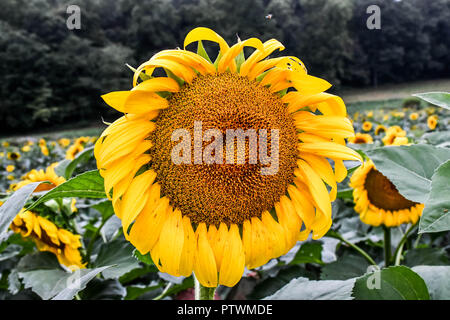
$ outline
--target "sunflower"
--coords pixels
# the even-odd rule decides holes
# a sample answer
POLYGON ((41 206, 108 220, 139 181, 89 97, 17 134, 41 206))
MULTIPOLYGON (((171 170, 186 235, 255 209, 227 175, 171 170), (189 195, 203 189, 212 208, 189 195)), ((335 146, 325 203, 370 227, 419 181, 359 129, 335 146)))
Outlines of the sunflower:
POLYGON ((373 126, 373 124, 369 121, 365 121, 364 123, 363 121, 362 128, 363 130, 367 132, 371 130, 373 126))
POLYGON ((430 130, 434 130, 436 128, 438 121, 438 119, 436 115, 432 115, 428 117, 427 121, 427 125, 430 130))
POLYGON ((383 125, 380 124, 376 126, 375 131, 375 135, 379 135, 382 132, 386 132, 387 128, 386 130, 386 127, 383 125))
POLYGON ((73 160, 76 156, 79 153, 84 150, 85 144, 91 139, 88 137, 80 137, 75 140, 75 142, 67 149, 66 154, 66 159, 68 159, 73 160))
POLYGON ((47 181, 50 183, 42 183, 36 188, 34 192, 37 192, 50 190, 57 186, 66 181, 65 178, 57 175, 54 170, 58 163, 54 163, 48 167, 47 167, 45 171, 42 169, 38 170, 34 169, 29 172, 24 176, 24 180, 16 184, 12 190, 16 191, 17 190, 24 186, 34 182, 42 182, 47 181))
POLYGON ((11 228, 14 232, 19 233, 25 238, 31 238, 35 243, 39 251, 48 251, 54 253, 60 263, 68 267, 72 270, 84 268, 85 264, 82 263, 82 259, 79 250, 81 247, 80 235, 76 235, 67 230, 59 227, 49 220, 40 216, 35 213, 22 209, 11 224, 11 228))
POLYGON ((409 119, 413 121, 417 120, 419 118, 419 114, 417 112, 413 112, 415 113, 412 113, 409 115, 409 119))
POLYGON ((30 145, 25 145, 20 149, 24 152, 29 152, 31 149, 30 145))
POLYGON ((18 152, 8 152, 7 155, 7 157, 9 160, 16 161, 20 160, 21 156, 22 155, 18 152))
POLYGON ((11 172, 15 170, 15 166, 13 165, 9 165, 6 167, 6 171, 9 172, 11 172))
POLYGON ((41 138, 39 141, 39 146, 43 155, 48 156, 49 154, 49 150, 47 146, 47 143, 45 139, 41 138))
POLYGON ((10 146, 10 143, 6 141, 3 141, 2 144, 2 146, 6 148, 10 146))
POLYGON ((406 135, 406 131, 405 131, 399 126, 391 126, 393 127, 389 127, 386 131, 385 137, 382 138, 384 145, 392 145, 397 137, 405 137, 406 135))
POLYGON ((358 131, 354 137, 350 137, 348 140, 349 143, 358 144, 371 144, 373 143, 373 139, 371 135, 369 134, 359 133, 358 131))
POLYGON ((63 148, 65 148, 70 144, 71 140, 67 138, 62 138, 58 140, 59 145, 63 148))
POLYGON ((196 28, 185 37, 184 47, 198 41, 197 54, 184 49, 161 51, 135 70, 132 90, 112 92, 102 96, 106 103, 126 115, 113 122, 96 142, 94 152, 99 170, 105 181, 105 191, 112 200, 116 215, 121 219, 125 236, 143 255, 149 252, 159 270, 177 276, 189 276, 193 271, 202 286, 215 287, 219 284, 232 287, 240 280, 245 266, 249 269, 260 266, 290 250, 298 240, 305 240, 311 232, 313 240, 322 237, 331 227, 331 203, 336 197, 337 181, 342 181, 347 173, 343 160, 360 160, 358 153, 346 147, 344 139, 354 135, 353 128, 346 116, 346 108, 341 98, 322 92, 331 86, 328 82, 307 74, 302 62, 296 57, 266 58, 277 49, 284 50, 283 45, 274 38, 264 43, 255 38, 241 41, 230 47, 216 32, 206 28, 196 28), (250 164, 250 139, 244 141, 236 152, 224 148, 220 134, 238 129, 263 133, 256 145, 279 149, 270 153, 278 158, 278 170, 270 170, 267 157, 250 164), (203 47, 202 39, 219 43, 220 51, 213 64, 203 47), (194 145, 194 152, 189 148, 175 154, 183 159, 181 163, 174 161, 173 153, 181 143, 173 135, 181 133, 184 145, 194 145), (214 135, 199 141, 195 134, 210 129, 214 135), (252 47, 257 49, 245 60, 243 47, 252 47), (154 77, 154 70, 162 68, 167 76, 154 77), (227 163, 213 161, 228 153, 227 163), (334 170, 326 158, 334 160, 334 170), (236 158, 245 159, 240 165, 236 158), (138 78, 147 79, 137 84, 138 78))
POLYGON ((424 205, 409 200, 402 196, 389 179, 376 169, 372 161, 368 160, 354 172, 350 180, 350 185, 353 189, 353 196, 355 204, 355 211, 359 213, 361 221, 368 225, 378 226, 382 224, 388 227, 394 227, 403 224, 411 223, 415 224, 421 215, 424 205))
POLYGON ((407 137, 395 137, 391 145, 396 146, 406 145, 410 145, 409 140, 407 137))

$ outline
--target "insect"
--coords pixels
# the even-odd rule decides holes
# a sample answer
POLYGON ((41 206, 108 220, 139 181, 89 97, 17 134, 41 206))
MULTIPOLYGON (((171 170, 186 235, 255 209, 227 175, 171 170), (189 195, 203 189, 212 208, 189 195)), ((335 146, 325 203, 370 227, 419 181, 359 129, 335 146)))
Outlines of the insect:
POLYGON ((269 14, 264 17, 269 20, 272 19, 273 15, 271 14, 269 14))

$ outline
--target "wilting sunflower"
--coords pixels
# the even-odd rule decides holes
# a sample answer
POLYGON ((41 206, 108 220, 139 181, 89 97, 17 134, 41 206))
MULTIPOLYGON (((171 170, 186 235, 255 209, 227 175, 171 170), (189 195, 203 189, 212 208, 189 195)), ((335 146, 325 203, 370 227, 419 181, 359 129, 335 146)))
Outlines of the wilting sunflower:
POLYGON ((427 120, 427 125, 430 130, 434 130, 436 128, 438 121, 438 119, 436 115, 431 115, 433 116, 429 116, 427 120))
POLYGON ((34 169, 29 172, 23 177, 24 179, 15 185, 13 191, 17 190, 28 184, 35 182, 40 182, 47 181, 50 183, 42 183, 36 188, 34 192, 37 192, 50 190, 57 186, 66 181, 65 178, 57 175, 54 170, 58 163, 54 163, 47 167, 45 171, 42 169, 38 170, 34 169))
POLYGON ((348 142, 350 143, 357 144, 371 144, 373 143, 373 139, 371 135, 369 134, 359 133, 359 132, 353 137, 348 138, 348 142))
MULTIPOLYGON (((206 28, 196 28, 186 36, 184 47, 198 41, 198 54, 185 50, 163 50, 135 70, 132 90, 115 92, 104 95, 103 99, 112 107, 126 114, 110 125, 96 142, 94 152, 99 170, 105 181, 105 192, 111 197, 116 215, 121 218, 125 237, 143 254, 150 253, 159 270, 177 276, 190 276, 193 270, 201 285, 212 287, 219 285, 233 286, 240 280, 245 266, 250 269, 260 266, 290 250, 298 240, 305 240, 312 230, 312 238, 317 239, 323 236, 331 227, 331 203, 336 197, 336 181, 342 181, 347 173, 343 160, 361 160, 360 155, 345 146, 345 139, 354 134, 352 125, 346 117, 346 108, 341 98, 322 92, 330 87, 329 83, 321 79, 308 75, 301 61, 295 57, 266 58, 277 49, 284 50, 283 44, 274 39, 263 43, 255 38, 239 42, 231 47, 215 32, 206 28), (211 136, 199 141, 194 136, 200 122, 203 130, 214 129, 225 134, 226 130, 278 130, 279 144, 274 134, 268 141, 267 148, 278 147, 278 171, 263 175, 260 171, 268 167, 267 162, 250 163, 248 149, 241 146, 237 156, 244 155, 245 164, 238 164, 233 154, 231 163, 206 162, 218 154, 227 153, 220 139, 211 153, 211 136), (179 139, 172 139, 178 128, 189 136, 184 142, 195 148, 193 153, 190 148, 183 156, 195 160, 177 164, 172 161, 172 153, 179 139), (201 39, 219 43, 220 51, 215 63, 206 55, 201 39), (256 49, 246 60, 243 55, 243 47, 252 47, 256 49), (163 69, 167 76, 154 77, 157 69, 163 69), (326 158, 334 160, 334 170, 326 158), (195 145, 203 155, 196 156, 195 145), (137 83, 139 77, 147 80, 137 83), (325 184, 330 185, 330 193, 325 184)), ((258 147, 264 146, 259 139, 258 147)))
POLYGON ((373 126, 373 124, 369 121, 365 121, 364 123, 363 121, 362 128, 363 130, 367 132, 371 130, 373 126))
POLYGON ((82 263, 82 259, 79 250, 81 247, 80 235, 76 235, 65 229, 59 227, 49 220, 29 211, 23 210, 16 216, 11 224, 11 228, 14 232, 19 233, 25 238, 31 238, 35 243, 39 251, 48 251, 54 253, 60 263, 68 267, 72 270, 83 268, 86 265, 82 263))
POLYGON ((373 163, 370 159, 357 169, 353 174, 350 180, 350 185, 353 189, 353 196, 355 204, 355 211, 359 213, 361 221, 369 225, 378 226, 382 224, 388 227, 394 227, 403 224, 411 223, 415 224, 421 215, 424 205, 409 200, 400 194, 391 181, 375 168, 373 163))

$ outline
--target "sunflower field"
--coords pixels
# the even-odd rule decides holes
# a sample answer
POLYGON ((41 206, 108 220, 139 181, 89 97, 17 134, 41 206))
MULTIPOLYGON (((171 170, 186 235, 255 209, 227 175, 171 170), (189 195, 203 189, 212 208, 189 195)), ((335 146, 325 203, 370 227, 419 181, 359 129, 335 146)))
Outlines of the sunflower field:
MULTIPOLYGON (((107 299, 128 300, 247 300, 333 299, 338 300, 448 300, 450 294, 450 92, 418 93, 399 108, 347 109, 342 98, 325 92, 332 84, 309 74, 302 61, 295 57, 275 55, 285 47, 274 38, 265 42, 253 37, 230 45, 211 29, 197 28, 187 34, 183 49, 161 51, 136 68, 130 66, 134 89, 107 93, 101 96, 107 104, 125 115, 103 127, 101 135, 71 138, 25 137, 0 140, 0 299, 87 300, 107 299), (206 159, 217 160, 217 155, 232 153, 222 143, 214 145, 214 152, 206 155, 205 137, 196 140, 195 131, 200 120, 205 129, 281 129, 270 133, 270 160, 278 152, 277 173, 263 175, 262 164, 206 163, 206 159), (193 164, 190 149, 183 149, 178 164, 174 160, 174 143, 187 134, 190 147, 193 129, 193 164), (214 59, 201 41, 218 43, 214 59), (197 164, 196 147, 199 143, 204 152, 197 164), (254 48, 252 54, 244 54, 244 47, 254 48), (279 149, 274 149, 275 142, 279 132, 279 149), (174 129, 184 129, 175 139, 174 129)), ((250 161, 244 145, 243 158, 250 161)))

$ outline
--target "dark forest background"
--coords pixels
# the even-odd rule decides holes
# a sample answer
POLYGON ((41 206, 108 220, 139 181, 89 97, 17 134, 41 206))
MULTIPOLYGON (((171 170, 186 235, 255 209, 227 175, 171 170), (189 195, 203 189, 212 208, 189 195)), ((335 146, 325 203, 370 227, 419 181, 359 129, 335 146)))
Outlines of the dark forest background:
POLYGON ((358 87, 448 77, 450 60, 450 0, 256 0, 252 1, 240 0, 73 0, 68 1, 48 0, 0 0, 0 115, 2 132, 16 133, 68 123, 85 123, 112 115, 99 96, 109 91, 130 89, 132 73, 124 63, 136 66, 150 58, 156 51, 181 46, 188 31, 197 26, 211 27, 231 43, 236 43, 236 34, 242 39, 257 37, 264 41, 275 37, 287 47, 283 54, 298 56, 306 65, 310 74, 325 78, 334 85, 333 90, 346 87, 358 87), (367 7, 374 4, 381 8, 381 30, 370 30, 366 27, 367 7), (67 5, 78 5, 81 9, 81 30, 67 30, 67 5))

